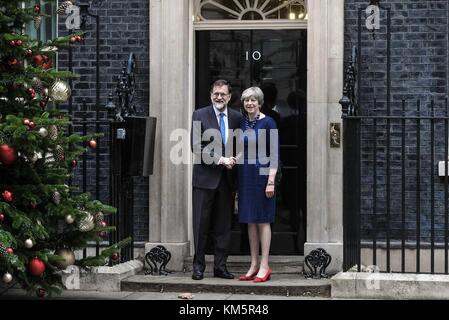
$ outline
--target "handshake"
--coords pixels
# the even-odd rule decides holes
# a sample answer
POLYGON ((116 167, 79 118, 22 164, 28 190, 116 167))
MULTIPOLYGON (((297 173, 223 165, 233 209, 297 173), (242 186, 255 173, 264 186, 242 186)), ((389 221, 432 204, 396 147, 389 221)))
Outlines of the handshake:
POLYGON ((230 158, 225 157, 222 157, 219 162, 219 164, 223 165, 229 170, 233 169, 237 161, 238 160, 234 157, 228 157, 230 158))

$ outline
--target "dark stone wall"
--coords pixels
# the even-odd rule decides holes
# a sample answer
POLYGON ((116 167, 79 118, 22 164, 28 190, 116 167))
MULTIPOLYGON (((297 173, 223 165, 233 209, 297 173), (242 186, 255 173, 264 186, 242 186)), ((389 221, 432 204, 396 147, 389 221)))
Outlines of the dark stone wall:
MULTIPOLYGON (((361 197, 362 231, 364 239, 371 240, 375 236, 379 242, 385 241, 388 232, 392 240, 399 240, 403 236, 408 241, 416 243, 418 236, 423 244, 431 240, 433 225, 435 241, 444 241, 445 196, 444 181, 437 175, 438 161, 445 160, 445 120, 391 120, 389 124, 390 131, 390 147, 388 151, 388 124, 386 120, 361 120, 361 158, 362 166, 361 197), (390 198, 388 202, 388 184, 390 189, 390 198), (405 187, 403 192, 403 175, 405 179, 405 187), (387 215, 388 204, 390 208, 390 216, 387 215), (435 155, 432 163, 432 148, 435 155), (405 144, 401 143, 404 134, 405 144), (388 168, 387 158, 390 162, 388 168)), ((407 0, 381 1, 381 29, 374 34, 365 28, 365 12, 362 11, 360 82, 360 114, 371 116, 387 115, 387 91, 390 87, 390 115, 425 116, 433 115, 444 116, 446 112, 446 99, 448 92, 448 2, 444 0, 425 1, 407 0), (391 25, 390 86, 388 84, 387 49, 387 8, 391 8, 391 25)), ((358 9, 367 7, 370 1, 354 0, 345 0, 345 56, 348 61, 350 57, 351 47, 358 44, 358 9)))
MULTIPOLYGON (((118 78, 121 74, 123 61, 127 60, 131 52, 135 53, 137 62, 135 103, 139 115, 148 115, 149 97, 149 0, 107 0, 100 6, 93 6, 91 12, 100 16, 100 79, 99 83, 100 95, 99 107, 101 111, 100 120, 107 116, 104 107, 107 102, 108 94, 115 91, 118 78)), ((96 96, 96 31, 95 18, 87 18, 85 43, 73 45, 73 71, 81 77, 73 82, 72 89, 74 118, 75 122, 85 116, 90 120, 95 120, 96 96), (87 102, 83 107, 83 100, 87 102)), ((148 241, 148 178, 135 178, 134 203, 134 223, 135 241, 148 241)), ((99 200, 109 203, 109 135, 107 126, 100 126, 100 132, 105 132, 105 137, 99 140, 100 160, 100 189, 99 200)), ((95 152, 89 151, 86 158, 86 179, 87 191, 96 196, 96 169, 95 152)), ((81 158, 75 173, 74 185, 83 186, 83 169, 84 163, 81 158)), ((65 71, 68 67, 68 53, 63 51, 58 54, 58 68, 65 71)), ((58 32, 61 37, 68 33, 65 24, 65 16, 59 16, 58 32)), ((87 129, 88 134, 96 131, 96 125, 89 125, 87 129)), ((75 126, 73 131, 82 133, 83 126, 75 126)))

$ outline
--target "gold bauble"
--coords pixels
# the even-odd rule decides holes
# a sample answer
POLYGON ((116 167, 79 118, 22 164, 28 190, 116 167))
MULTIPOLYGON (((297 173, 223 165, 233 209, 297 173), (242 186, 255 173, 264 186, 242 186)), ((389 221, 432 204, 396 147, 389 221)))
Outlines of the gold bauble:
POLYGON ((75 256, 72 250, 63 248, 64 249, 58 249, 55 253, 55 255, 57 255, 65 259, 66 260, 61 260, 57 262, 56 261, 56 266, 61 270, 65 270, 68 266, 76 264, 75 263, 75 256))
POLYGON ((56 80, 52 85, 49 91, 49 96, 52 100, 53 102, 58 103, 63 103, 67 101, 70 97, 71 93, 71 89, 68 83, 64 81, 58 80, 56 80))
POLYGON ((78 227, 80 231, 84 232, 88 232, 94 229, 95 225, 94 220, 94 218, 92 214, 86 212, 86 216, 79 221, 78 227))

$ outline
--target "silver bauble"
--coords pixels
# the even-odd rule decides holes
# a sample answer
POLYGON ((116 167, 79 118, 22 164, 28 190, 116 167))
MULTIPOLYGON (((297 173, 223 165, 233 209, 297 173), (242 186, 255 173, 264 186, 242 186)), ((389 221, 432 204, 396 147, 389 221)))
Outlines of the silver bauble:
POLYGON ((58 103, 63 103, 67 101, 70 97, 71 93, 71 89, 68 83, 64 81, 58 80, 56 80, 52 85, 49 91, 49 96, 52 100, 53 102, 58 103))
POLYGON ((65 219, 65 220, 67 224, 71 224, 75 221, 72 215, 67 215, 65 219))
POLYGON ((48 131, 47 129, 42 127, 42 128, 39 129, 38 133, 44 138, 48 136, 48 131))
POLYGON ((61 197, 62 198, 60 193, 57 191, 56 191, 52 194, 52 198, 53 202, 57 205, 59 205, 61 201, 61 197))
POLYGON ((28 239, 24 241, 24 246, 29 249, 33 247, 33 245, 34 245, 32 240, 30 239, 28 239))
POLYGON ((3 276, 3 282, 8 283, 10 283, 13 279, 12 275, 11 274, 7 272, 7 274, 6 272, 3 276))
POLYGON ((40 159, 44 158, 43 157, 41 152, 34 152, 33 156, 31 157, 31 161, 34 163, 40 159))
POLYGON ((65 270, 68 266, 73 265, 74 265, 75 261, 75 256, 72 250, 62 248, 64 249, 58 249, 55 253, 55 255, 57 255, 65 259, 66 260, 62 260, 55 263, 57 267, 61 270, 65 270))
POLYGON ((86 216, 79 221, 78 227, 80 231, 84 232, 88 232, 94 229, 95 226, 94 219, 93 215, 91 213, 85 212, 86 214, 86 216))

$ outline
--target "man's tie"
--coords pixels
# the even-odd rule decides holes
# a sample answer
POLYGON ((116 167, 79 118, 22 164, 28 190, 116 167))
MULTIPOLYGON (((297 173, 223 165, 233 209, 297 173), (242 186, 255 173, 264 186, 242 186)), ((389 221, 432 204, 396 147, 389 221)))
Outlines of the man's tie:
POLYGON ((226 144, 226 129, 224 119, 225 114, 224 113, 220 113, 219 115, 220 117, 219 123, 221 135, 223 143, 224 144, 226 144))

